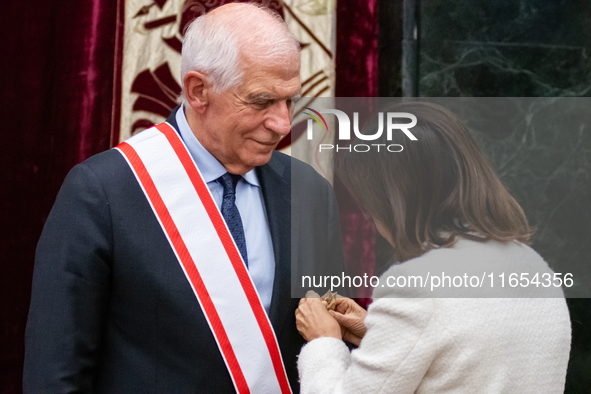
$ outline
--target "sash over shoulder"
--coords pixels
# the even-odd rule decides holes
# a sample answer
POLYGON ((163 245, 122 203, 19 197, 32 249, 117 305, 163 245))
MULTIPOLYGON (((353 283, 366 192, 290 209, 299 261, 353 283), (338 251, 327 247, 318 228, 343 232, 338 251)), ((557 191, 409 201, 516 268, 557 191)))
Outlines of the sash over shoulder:
POLYGON ((138 134, 116 147, 129 164, 151 207, 185 275, 191 286, 208 322, 238 393, 261 392, 291 393, 290 387, 275 334, 251 278, 225 222, 200 173, 178 133, 167 123, 162 123, 138 134))

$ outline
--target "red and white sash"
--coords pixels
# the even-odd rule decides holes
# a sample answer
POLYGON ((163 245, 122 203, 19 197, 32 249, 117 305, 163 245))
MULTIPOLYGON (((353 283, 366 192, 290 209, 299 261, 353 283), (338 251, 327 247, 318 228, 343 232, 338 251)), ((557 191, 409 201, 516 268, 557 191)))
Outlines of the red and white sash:
POLYGON ((223 218, 189 152, 176 131, 168 123, 162 123, 138 134, 114 148, 120 151, 129 164, 148 200, 191 286, 208 322, 238 393, 292 393, 289 384, 275 334, 245 265, 223 218))

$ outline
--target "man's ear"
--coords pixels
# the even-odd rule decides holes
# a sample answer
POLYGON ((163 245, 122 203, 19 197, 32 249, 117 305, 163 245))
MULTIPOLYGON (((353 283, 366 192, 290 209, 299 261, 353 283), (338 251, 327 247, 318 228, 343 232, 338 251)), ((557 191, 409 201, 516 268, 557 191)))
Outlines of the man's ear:
POLYGON ((197 113, 203 112, 208 104, 210 88, 205 74, 195 71, 191 71, 186 73, 183 79, 186 99, 190 107, 197 113))

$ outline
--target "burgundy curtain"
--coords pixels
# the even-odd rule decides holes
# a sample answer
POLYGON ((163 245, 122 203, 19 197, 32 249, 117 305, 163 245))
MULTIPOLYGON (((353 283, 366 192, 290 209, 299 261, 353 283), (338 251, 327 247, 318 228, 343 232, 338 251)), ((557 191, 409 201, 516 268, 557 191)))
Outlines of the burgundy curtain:
POLYGON ((0 112, 3 123, 2 134, 1 198, 0 289, 1 320, 0 335, 0 392, 21 392, 24 331, 30 298, 30 289, 35 247, 45 220, 61 184, 70 168, 91 155, 109 148, 114 125, 112 115, 116 31, 118 22, 118 0, 58 1, 41 1, 3 0, 0 6, 0 46, 3 55, 0 64, 0 112))
MULTIPOLYGON (((336 76, 335 97, 376 97, 378 89, 378 0, 349 0, 347 1, 337 1, 336 60, 336 76)), ((373 224, 361 211, 338 178, 335 178, 334 186, 338 201, 341 217, 341 226, 345 250, 346 263, 352 274, 361 274, 366 273, 371 276, 373 272, 375 257, 375 228, 373 224)), ((360 303, 365 306, 369 304, 369 299, 358 299, 360 303)), ((364 297, 370 297, 372 293, 368 290, 364 297)))

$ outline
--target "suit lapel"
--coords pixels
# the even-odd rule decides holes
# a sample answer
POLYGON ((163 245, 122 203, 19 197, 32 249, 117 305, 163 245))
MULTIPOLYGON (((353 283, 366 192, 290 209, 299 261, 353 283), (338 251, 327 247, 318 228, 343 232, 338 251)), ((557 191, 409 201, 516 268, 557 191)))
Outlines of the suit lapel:
POLYGON ((171 113, 168 117, 165 122, 169 123, 178 133, 179 129, 176 120, 176 115, 177 111, 181 108, 181 105, 179 105, 173 109, 171 113))
POLYGON ((274 251, 275 263, 275 274, 272 297, 270 308, 270 319, 278 338, 289 313, 293 313, 289 307, 291 303, 291 280, 291 185, 290 181, 291 173, 290 166, 278 159, 276 152, 270 161, 265 165, 257 168, 257 175, 261 184, 274 251))

